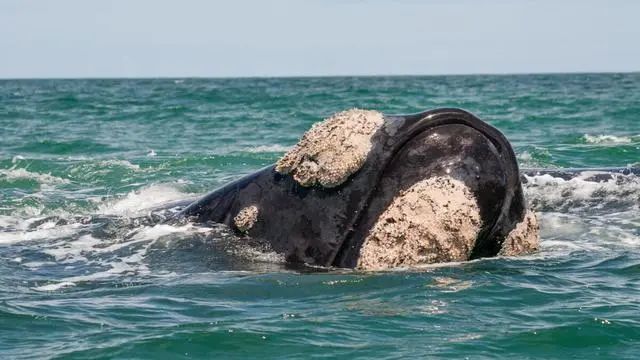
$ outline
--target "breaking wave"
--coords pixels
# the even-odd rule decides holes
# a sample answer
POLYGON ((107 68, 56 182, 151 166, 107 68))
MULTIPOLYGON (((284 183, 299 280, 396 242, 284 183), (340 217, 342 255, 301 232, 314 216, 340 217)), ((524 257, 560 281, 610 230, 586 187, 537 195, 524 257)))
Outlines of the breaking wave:
MULTIPOLYGON (((40 279, 29 286, 35 291, 60 291, 108 280, 141 281, 149 277, 177 276, 182 273, 217 270, 256 270, 277 268, 282 270, 283 257, 267 248, 238 237, 221 225, 164 222, 162 217, 158 218, 152 210, 195 195, 184 191, 178 183, 153 185, 118 196, 93 198, 93 210, 83 212, 73 208, 62 208, 44 214, 42 206, 23 206, 11 214, 0 215, 0 246, 16 246, 15 255, 10 261, 26 271, 49 274, 50 279, 40 279)), ((581 173, 570 179, 557 177, 548 174, 524 177, 524 190, 530 206, 538 213, 541 221, 542 234, 541 251, 529 257, 561 257, 576 251, 606 251, 613 248, 640 248, 640 209, 640 178, 633 175, 612 174, 589 171, 581 173)), ((32 179, 44 185, 67 184, 69 180, 16 168, 0 170, 0 175, 7 179, 24 178, 32 179)), ((122 166, 136 172, 139 168, 135 165, 111 161, 108 165, 122 166)))
POLYGON ((193 195, 166 184, 160 184, 133 191, 120 198, 103 200, 92 214, 73 215, 65 211, 45 216, 41 214, 32 217, 0 215, 0 246, 14 245, 19 251, 12 261, 25 270, 50 274, 56 280, 35 282, 31 288, 38 291, 54 291, 115 278, 123 279, 134 278, 138 281, 149 276, 174 276, 189 269, 182 257, 188 257, 193 272, 194 261, 201 271, 209 270, 211 266, 231 269, 240 262, 246 262, 240 268, 257 268, 282 264, 284 260, 280 255, 237 237, 222 225, 203 226, 190 223, 164 223, 164 218, 155 216, 152 209, 193 195))
POLYGON ((640 135, 632 136, 626 136, 604 135, 605 134, 597 135, 593 135, 585 134, 582 138, 586 143, 591 144, 605 144, 605 145, 609 144, 613 145, 628 144, 640 142, 640 135))
POLYGON ((633 175, 625 175, 612 173, 594 172, 589 171, 580 174, 568 180, 547 174, 532 176, 525 176, 525 182, 524 189, 526 197, 531 205, 538 211, 591 212, 602 210, 611 211, 628 208, 637 209, 640 202, 640 177, 633 175), (598 175, 605 175, 605 178, 598 178, 598 175))
POLYGON ((538 215, 541 227, 541 251, 529 257, 550 257, 571 259, 567 256, 574 252, 598 252, 609 253, 613 249, 623 250, 640 248, 640 177, 633 175, 612 174, 597 172, 583 172, 568 180, 547 174, 532 176, 525 176, 524 191, 528 202, 538 215), (598 175, 607 175, 599 178, 598 175))
POLYGON ((23 179, 33 180, 41 184, 48 184, 52 185, 59 184, 66 184, 71 182, 67 179, 66 179, 51 175, 50 173, 42 173, 32 172, 23 168, 19 168, 14 167, 7 169, 0 169, 0 180, 11 181, 23 179))

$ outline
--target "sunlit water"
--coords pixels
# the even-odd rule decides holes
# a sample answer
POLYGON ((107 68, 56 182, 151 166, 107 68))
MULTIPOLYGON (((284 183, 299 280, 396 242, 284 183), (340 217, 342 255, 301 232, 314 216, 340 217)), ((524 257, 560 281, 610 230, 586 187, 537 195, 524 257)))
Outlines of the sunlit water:
POLYGON ((638 358, 640 345, 640 180, 630 175, 602 183, 537 176, 528 178, 525 193, 541 218, 542 236, 541 251, 527 257, 486 259, 468 263, 376 273, 335 270, 287 270, 279 255, 251 247, 222 227, 156 224, 145 209, 171 201, 196 196, 276 161, 311 124, 339 110, 355 107, 376 109, 388 113, 410 113, 438 107, 463 107, 501 129, 513 144, 523 168, 630 166, 640 163, 640 74, 578 75, 405 77, 201 80, 193 79, 131 80, 69 80, 0 81, 0 358, 307 358, 638 358))

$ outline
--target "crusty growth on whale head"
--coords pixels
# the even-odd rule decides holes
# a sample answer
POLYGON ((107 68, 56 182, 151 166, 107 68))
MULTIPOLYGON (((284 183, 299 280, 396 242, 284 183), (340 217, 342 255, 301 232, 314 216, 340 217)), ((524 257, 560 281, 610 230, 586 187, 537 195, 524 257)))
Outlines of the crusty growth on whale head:
POLYGON ((528 254, 534 252, 538 249, 540 237, 539 234, 539 223, 536 215, 533 211, 528 210, 525 215, 523 220, 517 224, 515 228, 511 231, 502 244, 502 245, 499 255, 506 256, 514 256, 528 254))
POLYGON ((243 233, 247 232, 254 226, 258 219, 258 208, 253 205, 244 208, 239 211, 237 215, 233 218, 234 224, 239 231, 243 233))
POLYGON ((479 208, 476 199, 463 182, 447 177, 433 177, 416 183, 408 189, 400 192, 380 216, 362 245, 357 267, 361 269, 378 270, 396 267, 405 267, 425 264, 468 260, 482 225, 479 208))
POLYGON ((335 114, 322 122, 316 124, 308 131, 304 135, 297 145, 283 156, 276 164, 276 171, 283 174, 291 174, 298 183, 303 186, 310 186, 319 185, 329 188, 340 185, 351 175, 358 171, 365 161, 372 147, 372 138, 376 131, 382 126, 384 119, 380 112, 356 109, 352 109, 335 114))

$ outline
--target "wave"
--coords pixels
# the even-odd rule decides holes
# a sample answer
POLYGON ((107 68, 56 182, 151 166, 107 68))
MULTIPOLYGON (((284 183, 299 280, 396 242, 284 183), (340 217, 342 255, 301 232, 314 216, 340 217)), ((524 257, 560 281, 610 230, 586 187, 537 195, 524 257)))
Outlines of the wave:
POLYGON ((9 251, 16 265, 29 271, 51 274, 52 280, 32 285, 32 289, 39 291, 56 291, 71 288, 78 285, 117 279, 174 276, 174 272, 167 270, 172 262, 180 264, 180 268, 197 263, 204 267, 211 266, 212 258, 224 268, 228 267, 227 259, 243 259, 249 264, 283 264, 283 256, 245 238, 239 238, 222 225, 202 225, 190 223, 163 223, 151 209, 194 195, 184 192, 174 184, 158 184, 131 192, 122 197, 98 200, 97 210, 89 214, 72 214, 62 211, 44 216, 26 217, 14 214, 0 216, 0 246, 16 246, 14 251, 9 251), (79 272, 72 269, 84 269, 79 272))
POLYGON ((531 162, 533 159, 533 157, 531 153, 527 151, 523 151, 523 152, 517 154, 517 158, 519 162, 531 162))
MULTIPOLYGON (((50 280, 30 285, 32 289, 39 291, 65 291, 81 285, 86 286, 103 281, 141 281, 149 277, 172 277, 186 271, 210 271, 212 266, 227 270, 237 265, 239 259, 244 259, 240 269, 256 269, 257 264, 282 265, 284 258, 267 247, 261 247, 246 238, 238 237, 225 227, 208 224, 202 225, 187 223, 164 223, 154 220, 151 209, 196 195, 182 190, 180 184, 156 184, 116 197, 95 199, 94 211, 84 214, 69 208, 43 217, 38 211, 31 216, 18 212, 0 217, 0 246, 15 246, 15 250, 8 251, 8 258, 13 260, 12 265, 27 271, 50 274, 50 280)), ((637 230, 640 226, 640 178, 632 175, 613 174, 607 181, 592 181, 595 172, 585 172, 576 177, 568 180, 547 175, 525 176, 524 190, 530 204, 541 217, 542 239, 540 252, 528 257, 518 258, 525 261, 532 257, 546 257, 561 258, 575 251, 607 251, 613 248, 640 248, 640 235, 637 230)))
POLYGON ((640 201, 640 176, 611 173, 607 180, 597 181, 593 179, 603 172, 586 171, 568 180, 547 174, 532 176, 525 175, 524 189, 525 195, 530 204, 538 211, 560 211, 573 212, 584 211, 591 212, 599 210, 615 211, 616 209, 631 208, 637 208, 640 201))
POLYGON ((152 185, 142 189, 129 192, 126 196, 113 199, 103 202, 98 208, 98 213, 105 215, 116 215, 132 217, 144 215, 154 208, 175 201, 191 197, 195 194, 186 193, 177 188, 173 185, 167 184, 152 185))
POLYGON ((29 224, 41 220, 40 218, 33 218, 22 222, 7 220, 5 218, 5 223, 11 222, 14 228, 10 228, 0 232, 0 244, 3 245, 11 244, 44 240, 54 240, 68 237, 76 234, 82 225, 77 223, 69 225, 57 225, 55 220, 50 221, 46 221, 35 229, 29 229, 29 224))
POLYGON ((98 161, 97 165, 106 167, 110 167, 114 166, 123 167, 133 171, 138 171, 141 169, 139 165, 135 164, 132 163, 126 160, 120 160, 117 159, 113 160, 108 160, 98 161))
POLYGON ((541 239, 541 252, 522 258, 545 258, 572 259, 568 255, 575 252, 600 252, 607 253, 614 249, 627 250, 640 248, 640 219, 640 177, 633 175, 625 175, 613 173, 605 177, 597 177, 604 172, 586 171, 569 180, 548 175, 525 176, 523 187, 528 204, 536 211, 540 219, 541 239))
POLYGON ((586 143, 591 144, 609 144, 613 145, 622 144, 629 144, 633 143, 640 142, 640 135, 632 136, 626 136, 604 135, 605 134, 597 135, 593 135, 585 134, 582 138, 586 143))
MULTIPOLYGON (((17 155, 11 159, 12 166, 8 168, 0 169, 0 181, 4 180, 11 182, 19 180, 31 180, 36 182, 41 185, 53 185, 68 184, 75 181, 79 181, 103 178, 106 174, 111 173, 134 172, 132 173, 144 172, 140 165, 132 163, 128 160, 116 159, 93 161, 89 158, 79 157, 80 158, 66 157, 60 160, 67 161, 79 162, 70 166, 65 169, 66 174, 69 178, 64 178, 47 173, 36 172, 29 170, 30 165, 33 165, 33 160, 24 158, 23 156, 17 155)), ((42 166, 43 161, 37 161, 36 166, 42 166)))
POLYGON ((140 190, 133 191, 122 197, 107 199, 96 199, 98 210, 91 214, 74 214, 63 209, 43 216, 42 208, 27 207, 16 210, 12 216, 0 216, 0 240, 0 244, 9 244, 32 241, 67 237, 77 233, 92 216, 118 216, 126 218, 131 218, 143 216, 149 213, 153 208, 164 205, 173 201, 183 199, 194 194, 185 193, 174 186, 168 184, 150 185, 140 190))
POLYGON ((277 144, 272 144, 274 145, 263 145, 252 147, 246 148, 245 151, 251 153, 283 153, 292 148, 290 147, 277 144))
POLYGON ((34 180, 41 184, 48 184, 52 185, 59 184, 67 184, 71 182, 67 179, 62 178, 49 174, 51 173, 40 173, 28 171, 27 169, 13 167, 8 169, 0 169, 0 180, 4 179, 8 181, 12 181, 21 179, 25 179, 34 180))
MULTIPOLYGON (((189 237, 199 233, 207 233, 209 229, 189 224, 181 226, 175 226, 164 224, 158 224, 153 226, 145 226, 132 229, 121 237, 113 239, 105 239, 96 237, 92 234, 85 234, 71 241, 67 240, 44 245, 41 252, 53 258, 55 264, 75 265, 80 264, 84 267, 99 269, 88 274, 64 277, 50 283, 34 287, 37 291, 52 291, 75 286, 79 283, 108 279, 116 277, 129 276, 143 277, 150 274, 150 269, 144 260, 150 250, 157 242, 161 242, 172 236, 168 241, 175 241, 182 237, 189 237)), ((48 264, 40 262, 33 264, 25 262, 24 266, 30 267, 34 270, 48 264)), ((156 273, 155 276, 162 275, 156 273)))
POLYGON ((541 221, 541 252, 531 256, 536 257, 563 257, 574 252, 597 252, 610 253, 612 249, 627 250, 638 250, 640 246, 640 235, 637 231, 639 211, 634 211, 586 216, 582 214, 570 214, 558 212, 543 212, 538 214, 541 221))

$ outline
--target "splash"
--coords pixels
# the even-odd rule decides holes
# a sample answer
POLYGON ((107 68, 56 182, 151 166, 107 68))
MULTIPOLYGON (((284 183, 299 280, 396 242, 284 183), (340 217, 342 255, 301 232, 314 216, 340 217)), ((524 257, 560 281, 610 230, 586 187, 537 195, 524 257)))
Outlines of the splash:
POLYGON ((259 244, 252 243, 247 239, 238 238, 222 225, 208 224, 200 225, 182 222, 166 223, 163 215, 154 209, 193 195, 182 191, 174 184, 158 184, 130 192, 122 197, 97 200, 97 210, 84 215, 63 210, 44 216, 38 211, 33 216, 17 215, 0 215, 0 246, 15 246, 17 250, 14 263, 21 268, 32 272, 50 274, 51 280, 40 281, 31 287, 37 291, 63 291, 77 286, 103 281, 134 279, 138 281, 151 277, 177 276, 175 272, 166 269, 172 261, 178 263, 177 268, 188 268, 194 261, 208 267, 213 258, 216 263, 225 264, 229 261, 244 262, 251 264, 280 264, 285 261, 282 256, 259 244))
POLYGON ((607 180, 597 180, 600 172, 588 171, 568 180, 547 175, 525 176, 524 192, 530 204, 537 211, 540 218, 541 240, 541 251, 530 258, 549 257, 570 259, 569 255, 575 252, 600 252, 607 253, 613 250, 637 250, 640 246, 640 220, 640 177, 633 175, 612 174, 607 180))
POLYGON ((563 211, 570 212, 604 210, 610 211, 618 208, 635 207, 640 203, 640 177, 633 175, 611 174, 607 180, 598 181, 594 179, 600 174, 609 174, 600 172, 584 172, 569 180, 567 180, 547 174, 534 176, 525 176, 526 181, 524 185, 525 194, 530 204, 540 211, 563 211))
POLYGON ((152 208, 157 207, 170 202, 187 198, 194 195, 182 192, 174 186, 167 184, 158 184, 128 193, 126 196, 105 202, 98 207, 98 213, 106 215, 117 215, 130 217, 143 215, 149 212, 152 208))

